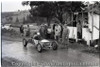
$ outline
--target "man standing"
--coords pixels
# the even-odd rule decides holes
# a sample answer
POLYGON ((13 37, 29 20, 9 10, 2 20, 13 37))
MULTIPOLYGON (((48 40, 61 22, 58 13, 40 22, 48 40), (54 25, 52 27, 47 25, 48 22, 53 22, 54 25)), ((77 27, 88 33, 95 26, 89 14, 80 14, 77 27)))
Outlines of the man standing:
POLYGON ((21 35, 22 37, 24 33, 24 29, 23 25, 21 25, 20 30, 21 35))
POLYGON ((67 24, 65 23, 63 27, 62 40, 62 44, 65 46, 69 44, 69 32, 70 32, 68 28, 67 29, 67 24))
POLYGON ((41 25, 41 27, 39 31, 41 36, 42 36, 42 38, 46 39, 47 37, 47 26, 45 25, 41 25))
POLYGON ((57 23, 55 20, 55 23, 53 25, 53 31, 55 31, 55 27, 57 23))
POLYGON ((61 34, 61 27, 58 23, 55 27, 55 38, 58 42, 61 34))
POLYGON ((78 36, 77 34, 79 40, 80 39, 82 38, 82 26, 80 20, 79 20, 77 24, 77 28, 78 36))
POLYGON ((30 36, 30 29, 29 25, 27 25, 26 34, 26 36, 30 36))
POLYGON ((44 39, 45 37, 44 30, 44 26, 42 24, 39 31, 40 33, 40 34, 44 39))
POLYGON ((57 24, 56 20, 54 24, 53 25, 52 31, 53 30, 52 36, 53 34, 53 39, 55 39, 55 27, 57 24))
POLYGON ((61 28, 60 34, 60 38, 62 38, 63 28, 63 26, 60 22, 59 24, 61 28))

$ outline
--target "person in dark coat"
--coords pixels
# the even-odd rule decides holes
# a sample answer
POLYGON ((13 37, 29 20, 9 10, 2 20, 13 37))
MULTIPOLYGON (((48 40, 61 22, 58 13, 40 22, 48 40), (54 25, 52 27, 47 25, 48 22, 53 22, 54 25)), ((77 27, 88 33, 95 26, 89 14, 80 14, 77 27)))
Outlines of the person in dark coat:
POLYGON ((55 39, 55 26, 57 25, 57 21, 55 21, 53 25, 53 34, 52 32, 53 37, 51 38, 55 39))
POLYGON ((61 35, 60 33, 60 38, 62 38, 63 28, 63 26, 60 22, 59 24, 61 27, 61 33, 60 31, 61 35))
POLYGON ((46 39, 47 37, 47 27, 45 25, 41 25, 40 30, 39 29, 40 34, 42 37, 42 38, 46 39))
POLYGON ((80 20, 79 20, 77 24, 77 29, 78 35, 77 35, 80 40, 82 37, 82 26, 80 20))
POLYGON ((23 37, 24 32, 24 28, 22 24, 20 27, 20 32, 23 37))
POLYGON ((29 25, 27 25, 26 34, 26 36, 30 36, 30 29, 29 25))
POLYGON ((53 25, 53 30, 55 30, 55 27, 57 23, 57 21, 55 21, 55 23, 53 25))

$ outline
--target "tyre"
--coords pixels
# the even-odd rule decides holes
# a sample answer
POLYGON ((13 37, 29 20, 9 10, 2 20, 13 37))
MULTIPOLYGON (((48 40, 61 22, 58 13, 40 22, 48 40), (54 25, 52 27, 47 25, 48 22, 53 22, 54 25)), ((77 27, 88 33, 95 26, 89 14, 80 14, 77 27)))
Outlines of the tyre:
POLYGON ((57 50, 58 46, 56 42, 53 42, 52 44, 52 48, 53 50, 57 50))
POLYGON ((23 39, 23 46, 26 47, 27 45, 27 40, 25 39, 23 39))
POLYGON ((37 50, 38 52, 42 52, 42 48, 41 44, 37 44, 37 50))

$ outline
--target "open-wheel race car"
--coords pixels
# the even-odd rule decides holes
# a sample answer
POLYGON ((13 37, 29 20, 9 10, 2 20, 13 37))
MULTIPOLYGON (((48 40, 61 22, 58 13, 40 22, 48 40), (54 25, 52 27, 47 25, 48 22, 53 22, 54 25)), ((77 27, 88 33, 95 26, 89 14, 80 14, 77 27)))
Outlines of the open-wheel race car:
POLYGON ((38 33, 32 37, 23 37, 23 46, 26 47, 29 42, 33 44, 33 46, 34 44, 38 52, 42 52, 42 50, 48 48, 52 48, 53 50, 57 50, 58 46, 57 41, 50 39, 46 39, 40 38, 42 37, 38 34, 40 33, 38 33))

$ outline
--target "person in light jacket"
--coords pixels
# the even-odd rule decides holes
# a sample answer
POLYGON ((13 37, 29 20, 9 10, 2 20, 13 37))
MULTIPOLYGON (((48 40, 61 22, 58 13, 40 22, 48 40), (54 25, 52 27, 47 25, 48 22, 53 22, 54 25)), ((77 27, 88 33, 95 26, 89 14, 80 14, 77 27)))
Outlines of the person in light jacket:
POLYGON ((62 44, 65 46, 69 44, 69 34, 70 32, 68 28, 66 22, 63 27, 62 40, 62 44))

